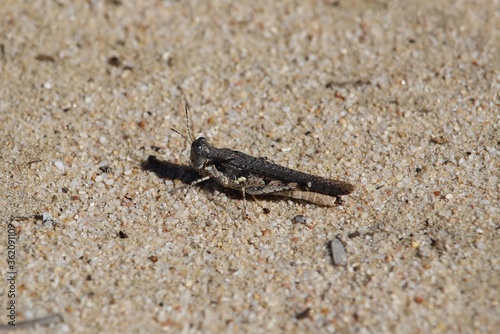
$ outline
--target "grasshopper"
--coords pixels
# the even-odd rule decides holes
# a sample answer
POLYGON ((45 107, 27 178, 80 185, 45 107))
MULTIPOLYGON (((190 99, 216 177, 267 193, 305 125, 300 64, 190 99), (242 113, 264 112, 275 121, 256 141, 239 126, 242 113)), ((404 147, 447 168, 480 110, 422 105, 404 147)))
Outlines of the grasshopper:
POLYGON ((245 153, 227 148, 218 148, 210 144, 206 138, 202 137, 194 140, 189 125, 189 109, 187 104, 185 108, 186 118, 186 123, 189 139, 176 130, 171 129, 186 139, 191 145, 190 158, 192 166, 202 177, 191 184, 196 184, 211 179, 224 187, 238 190, 242 192, 244 203, 244 212, 246 212, 246 195, 275 195, 304 201, 323 206, 334 206, 339 195, 347 195, 353 192, 354 185, 344 181, 330 179, 301 172, 278 165, 262 157, 254 157, 245 153))

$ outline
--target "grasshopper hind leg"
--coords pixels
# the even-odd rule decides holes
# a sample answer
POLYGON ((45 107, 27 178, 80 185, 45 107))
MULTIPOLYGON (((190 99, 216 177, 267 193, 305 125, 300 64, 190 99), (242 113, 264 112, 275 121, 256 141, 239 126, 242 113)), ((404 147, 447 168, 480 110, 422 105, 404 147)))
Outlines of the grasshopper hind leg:
POLYGON ((248 217, 246 211, 246 191, 245 187, 243 187, 241 188, 243 199, 243 208, 242 217, 243 219, 247 219, 248 217))

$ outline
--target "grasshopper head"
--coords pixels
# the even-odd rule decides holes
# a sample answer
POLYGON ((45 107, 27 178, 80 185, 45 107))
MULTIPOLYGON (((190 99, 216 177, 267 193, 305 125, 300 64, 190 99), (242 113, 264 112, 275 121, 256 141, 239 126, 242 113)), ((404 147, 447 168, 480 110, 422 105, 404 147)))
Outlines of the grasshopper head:
POLYGON ((209 158, 211 147, 210 143, 203 137, 201 137, 192 142, 190 156, 191 161, 194 168, 199 171, 204 167, 209 158))

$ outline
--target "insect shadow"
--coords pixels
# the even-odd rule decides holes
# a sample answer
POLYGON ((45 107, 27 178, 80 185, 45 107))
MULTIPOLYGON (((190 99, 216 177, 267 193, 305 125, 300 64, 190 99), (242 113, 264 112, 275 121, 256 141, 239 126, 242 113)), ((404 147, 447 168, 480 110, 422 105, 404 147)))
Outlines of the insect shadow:
MULTIPOLYGON (((201 178, 201 175, 192 167, 188 165, 183 165, 159 159, 154 155, 150 155, 147 159, 141 163, 141 167, 143 170, 152 172, 161 179, 179 180, 187 186, 192 186, 194 182, 201 178)), ((224 193, 229 197, 233 199, 241 199, 242 195, 239 191, 221 186, 216 182, 210 179, 209 179, 202 183, 194 184, 194 186, 201 188, 212 193, 216 190, 219 192, 224 193)))

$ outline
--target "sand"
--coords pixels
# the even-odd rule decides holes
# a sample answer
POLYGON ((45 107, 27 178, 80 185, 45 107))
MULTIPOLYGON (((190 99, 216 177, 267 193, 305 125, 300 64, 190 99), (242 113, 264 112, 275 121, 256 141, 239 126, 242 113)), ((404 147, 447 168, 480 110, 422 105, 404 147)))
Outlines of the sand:
POLYGON ((4 1, 0 10, 0 177, 1 183, 0 214, 4 223, 0 232, 2 329, 10 329, 8 303, 15 302, 15 323, 21 332, 56 333, 133 332, 166 333, 495 333, 500 327, 499 259, 500 75, 500 6, 498 1, 399 2, 289 1, 32 1, 4 1), (197 177, 189 167, 189 144, 171 128, 187 135, 184 106, 187 100, 191 108, 190 119, 195 137, 204 136, 216 147, 229 147, 298 170, 355 184, 357 189, 337 207, 322 207, 282 198, 249 198, 246 219, 242 218, 243 197, 210 181, 187 187, 197 177), (331 243, 335 240, 336 249, 344 259, 334 263, 331 243), (16 250, 12 268, 6 265, 10 250, 16 250), (21 323, 54 315, 40 324, 21 323), (15 270, 15 280, 6 281, 15 270))

